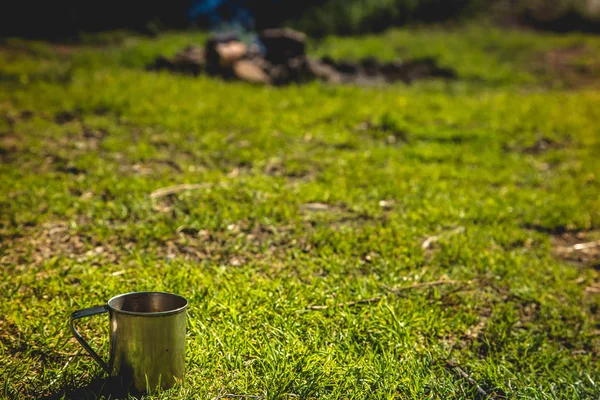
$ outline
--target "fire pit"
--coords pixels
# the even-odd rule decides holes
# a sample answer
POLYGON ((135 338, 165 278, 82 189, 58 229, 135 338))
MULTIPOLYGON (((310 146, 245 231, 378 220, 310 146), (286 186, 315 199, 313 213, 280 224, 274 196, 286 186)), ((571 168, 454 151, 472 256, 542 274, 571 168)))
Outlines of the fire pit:
POLYGON ((259 44, 250 45, 241 41, 235 34, 215 36, 208 40, 204 48, 193 46, 187 47, 172 58, 161 56, 156 59, 154 63, 147 67, 151 70, 169 70, 173 72, 194 75, 203 73, 229 80, 237 80, 259 84, 283 85, 304 83, 315 80, 336 84, 348 83, 367 84, 401 82, 410 83, 418 79, 432 78, 453 79, 457 76, 452 69, 440 67, 434 59, 428 58, 408 61, 381 62, 371 57, 357 61, 335 60, 330 57, 324 57, 320 59, 311 58, 306 55, 306 37, 303 33, 289 29, 269 29, 261 32, 258 36, 259 44))

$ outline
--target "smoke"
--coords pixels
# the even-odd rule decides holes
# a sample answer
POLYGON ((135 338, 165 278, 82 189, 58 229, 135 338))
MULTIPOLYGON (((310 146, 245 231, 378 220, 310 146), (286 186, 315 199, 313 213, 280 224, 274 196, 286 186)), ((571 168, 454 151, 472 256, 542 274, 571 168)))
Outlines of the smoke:
POLYGON ((210 28, 217 38, 225 38, 233 36, 247 45, 251 52, 259 54, 264 54, 266 50, 263 44, 260 40, 255 30, 255 20, 252 8, 258 3, 263 5, 276 3, 280 0, 256 0, 251 4, 252 0, 193 0, 193 5, 188 12, 188 18, 193 20, 204 19, 208 21, 210 28))

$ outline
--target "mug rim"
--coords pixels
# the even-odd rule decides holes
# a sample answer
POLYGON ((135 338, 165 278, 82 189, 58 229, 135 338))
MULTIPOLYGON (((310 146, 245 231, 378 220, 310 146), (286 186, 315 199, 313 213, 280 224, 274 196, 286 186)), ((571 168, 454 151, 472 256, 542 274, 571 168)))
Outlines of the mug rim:
POLYGON ((109 299, 106 306, 110 311, 115 313, 135 316, 152 317, 156 317, 172 315, 177 314, 183 311, 187 308, 189 303, 187 299, 180 295, 172 293, 167 292, 153 291, 143 291, 139 292, 130 292, 117 295, 109 299), (178 308, 170 310, 154 312, 138 312, 122 310, 115 308, 110 303, 120 298, 132 295, 146 295, 149 294, 153 294, 166 295, 179 298, 184 301, 184 305, 178 308))

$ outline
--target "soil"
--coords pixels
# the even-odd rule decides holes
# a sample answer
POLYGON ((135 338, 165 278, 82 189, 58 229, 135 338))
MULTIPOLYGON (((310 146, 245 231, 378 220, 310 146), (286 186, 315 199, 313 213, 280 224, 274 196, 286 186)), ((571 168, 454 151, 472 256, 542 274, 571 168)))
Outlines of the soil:
POLYGON ((591 50, 581 45, 574 45, 568 47, 555 49, 542 53, 538 54, 534 62, 534 72, 539 73, 547 74, 550 81, 550 83, 559 82, 570 88, 596 88, 600 87, 600 58, 592 57, 593 53, 591 50))
POLYGON ((600 232, 596 231, 589 231, 587 232, 566 232, 555 235, 551 239, 554 250, 554 254, 559 258, 586 267, 590 267, 600 271, 600 232))

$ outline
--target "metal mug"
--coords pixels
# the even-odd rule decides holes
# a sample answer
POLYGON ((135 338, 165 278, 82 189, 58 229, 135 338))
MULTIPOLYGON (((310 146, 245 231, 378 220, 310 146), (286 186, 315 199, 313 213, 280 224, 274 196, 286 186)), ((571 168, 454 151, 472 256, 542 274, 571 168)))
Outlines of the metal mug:
POLYGON ((186 310, 188 302, 183 296, 160 292, 135 292, 116 296, 110 299, 107 304, 79 310, 72 313, 70 321, 71 329, 76 339, 110 376, 117 377, 121 384, 140 392, 156 388, 169 389, 179 380, 183 379, 185 363, 186 310), (103 313, 109 312, 110 320, 110 355, 108 364, 95 352, 75 328, 74 320, 103 313))

